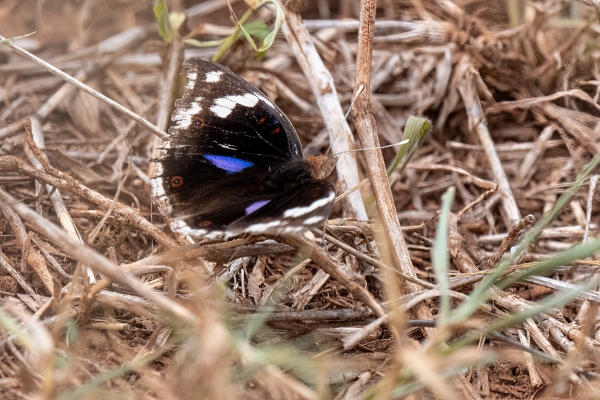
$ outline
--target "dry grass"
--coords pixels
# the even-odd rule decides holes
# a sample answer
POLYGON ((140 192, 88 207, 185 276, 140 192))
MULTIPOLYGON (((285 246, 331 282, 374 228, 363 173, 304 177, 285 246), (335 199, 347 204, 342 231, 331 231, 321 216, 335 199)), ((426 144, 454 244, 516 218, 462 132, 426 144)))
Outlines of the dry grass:
MULTIPOLYGON (((331 137, 334 154, 355 147, 371 148, 399 142, 410 115, 428 116, 435 128, 401 174, 398 169, 387 181, 385 167, 395 158, 397 147, 343 154, 335 176, 339 195, 368 178, 370 182, 337 203, 325 234, 192 243, 170 232, 149 198, 150 159, 160 141, 152 132, 108 104, 74 88, 3 44, 0 49, 0 384, 1 398, 158 398, 163 399, 299 398, 598 398, 598 285, 595 254, 600 247, 597 185, 600 148, 600 26, 594 2, 379 1, 374 28, 359 30, 359 14, 368 25, 369 8, 356 1, 314 1, 302 8, 288 2, 282 33, 260 61, 243 40, 236 40, 229 9, 223 0, 200 3, 172 1, 168 7, 188 15, 179 32, 187 39, 226 42, 219 59, 262 90, 286 112, 301 137, 308 155, 326 151, 331 137), (343 116, 361 85, 367 90, 357 99, 349 125, 343 116)), ((217 47, 194 47, 178 38, 169 45, 160 38, 150 3, 130 1, 6 1, 0 5, 0 34, 6 38, 38 32, 13 44, 34 54, 155 125, 157 135, 167 129, 174 99, 182 85, 178 69, 182 56, 213 57, 217 47)), ((247 15, 250 21, 274 21, 272 6, 247 15)), ((233 2, 232 9, 241 19, 247 8, 242 2, 233 2)))

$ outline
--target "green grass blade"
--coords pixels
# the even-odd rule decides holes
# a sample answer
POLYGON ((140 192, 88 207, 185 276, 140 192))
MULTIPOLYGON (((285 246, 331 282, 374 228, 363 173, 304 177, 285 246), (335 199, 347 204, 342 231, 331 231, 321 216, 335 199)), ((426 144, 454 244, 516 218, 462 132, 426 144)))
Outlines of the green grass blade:
POLYGON ((416 150, 423 139, 430 130, 431 128, 431 123, 428 119, 421 117, 410 116, 407 121, 403 134, 403 140, 408 140, 408 143, 401 145, 394 161, 387 170, 388 176, 394 171, 407 153, 409 154, 408 160, 416 150))
POLYGON ((168 8, 165 0, 155 0, 153 10, 157 20, 158 24, 158 31, 160 35, 165 41, 165 42, 169 43, 173 40, 174 34, 172 26, 170 21, 168 8))
POLYGON ((491 293, 489 290, 499 278, 503 276, 506 270, 522 253, 526 248, 538 238, 542 231, 564 208, 578 191, 600 162, 600 152, 593 157, 593 158, 585 167, 571 187, 560 196, 551 210, 536 224, 531 229, 513 253, 504 261, 500 263, 493 273, 484 278, 480 284, 473 290, 468 299, 461 304, 452 315, 450 319, 452 323, 457 323, 465 320, 479 309, 481 304, 489 300, 491 293))
POLYGON ((578 259, 584 259, 600 251, 600 238, 587 243, 575 246, 550 259, 541 262, 524 270, 517 272, 502 280, 496 285, 500 290, 508 287, 515 282, 521 281, 533 275, 543 275, 555 269, 560 266, 567 265, 578 259))

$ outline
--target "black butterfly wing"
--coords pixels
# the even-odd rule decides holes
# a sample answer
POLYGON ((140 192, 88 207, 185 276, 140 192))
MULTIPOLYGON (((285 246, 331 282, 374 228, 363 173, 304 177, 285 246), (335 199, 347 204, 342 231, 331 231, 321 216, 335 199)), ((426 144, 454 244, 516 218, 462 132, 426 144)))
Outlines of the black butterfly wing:
POLYGON ((254 203, 273 199, 278 193, 265 191, 263 182, 268 172, 293 159, 302 157, 301 147, 297 134, 286 116, 257 89, 225 67, 207 60, 196 58, 184 62, 188 81, 183 96, 177 102, 172 118, 175 123, 169 130, 169 140, 162 145, 160 157, 157 161, 157 175, 153 181, 153 194, 164 214, 173 219, 172 229, 196 236, 212 232, 222 234, 230 223, 246 215, 254 203))
POLYGON ((229 228, 232 233, 239 233, 244 232, 248 233, 259 234, 267 231, 280 233, 297 232, 312 227, 322 227, 331 213, 335 197, 335 191, 333 186, 329 181, 312 179, 291 188, 282 193, 255 211, 232 223, 229 228))
POLYGON ((189 82, 182 98, 176 101, 176 109, 171 119, 177 123, 169 131, 169 135, 179 148, 184 146, 199 150, 204 154, 213 154, 250 160, 258 165, 269 167, 286 160, 302 156, 301 144, 292 125, 283 112, 260 91, 237 75, 219 64, 200 58, 193 58, 183 62, 189 82))
MULTIPOLYGON (((303 206, 300 187, 291 188, 315 179, 307 178, 305 172, 312 168, 302 157, 300 141, 292 125, 282 112, 256 88, 223 66, 204 59, 194 58, 184 62, 188 83, 181 99, 177 100, 172 119, 176 124, 169 129, 169 138, 161 148, 161 154, 157 162, 157 175, 153 182, 153 194, 163 214, 172 220, 171 229, 192 236, 215 236, 245 231, 243 227, 254 222, 250 216, 282 217, 286 203, 293 207, 303 206), (285 179, 271 179, 279 170, 285 179), (297 198, 291 202, 291 192, 297 198), (235 222, 235 229, 229 226, 235 222)), ((285 224, 292 225, 296 222, 287 219, 285 224)), ((306 197, 304 201, 313 202, 312 197, 306 197)))

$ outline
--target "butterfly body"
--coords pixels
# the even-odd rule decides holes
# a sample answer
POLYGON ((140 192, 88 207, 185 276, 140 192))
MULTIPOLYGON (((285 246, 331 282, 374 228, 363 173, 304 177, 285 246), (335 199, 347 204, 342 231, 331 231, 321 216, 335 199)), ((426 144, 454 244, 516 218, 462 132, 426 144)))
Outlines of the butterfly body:
POLYGON ((183 63, 187 71, 188 82, 183 97, 177 101, 172 119, 176 124, 169 129, 169 140, 163 144, 157 163, 157 175, 153 182, 153 195, 161 210, 171 221, 171 228, 176 231, 198 237, 231 236, 243 233, 284 232, 300 231, 313 226, 322 226, 330 213, 335 195, 332 184, 324 180, 309 161, 303 158, 300 141, 293 127, 285 115, 260 91, 223 66, 203 59, 191 59, 183 63))

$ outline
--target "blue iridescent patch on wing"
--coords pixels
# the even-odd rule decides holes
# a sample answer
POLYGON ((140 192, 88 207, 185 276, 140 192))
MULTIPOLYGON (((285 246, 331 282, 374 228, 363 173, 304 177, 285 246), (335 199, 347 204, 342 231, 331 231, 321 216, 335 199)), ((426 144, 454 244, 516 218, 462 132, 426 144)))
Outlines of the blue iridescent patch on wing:
POLYGON ((270 200, 260 200, 262 201, 258 201, 245 208, 245 211, 246 215, 247 215, 257 210, 268 203, 269 203, 270 200))
POLYGON ((249 161, 244 160, 233 157, 214 155, 202 155, 217 167, 226 171, 227 174, 236 173, 243 171, 245 169, 254 165, 254 163, 249 161))

